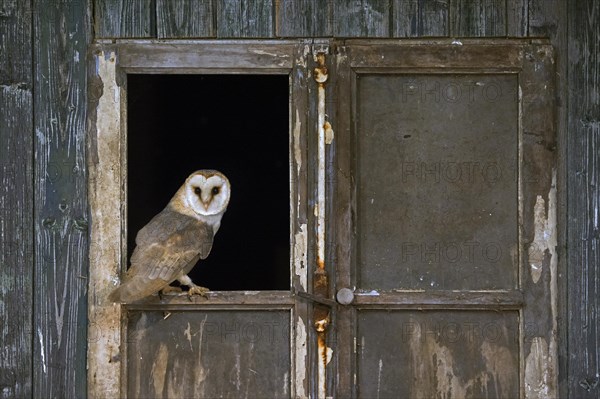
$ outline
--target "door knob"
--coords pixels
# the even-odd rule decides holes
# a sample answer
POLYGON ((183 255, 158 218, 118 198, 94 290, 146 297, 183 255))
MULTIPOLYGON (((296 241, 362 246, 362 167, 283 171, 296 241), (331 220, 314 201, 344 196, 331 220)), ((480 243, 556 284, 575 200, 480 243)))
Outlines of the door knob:
POLYGON ((353 302, 354 296, 353 292, 351 289, 347 288, 342 288, 337 292, 336 297, 338 302, 343 305, 348 305, 353 302))

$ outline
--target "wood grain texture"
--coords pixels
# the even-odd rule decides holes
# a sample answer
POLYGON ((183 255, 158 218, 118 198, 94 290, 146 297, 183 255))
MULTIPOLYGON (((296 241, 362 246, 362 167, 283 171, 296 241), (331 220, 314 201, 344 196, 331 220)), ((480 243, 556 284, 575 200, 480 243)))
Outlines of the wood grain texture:
POLYGON ((4 1, 0 8, 0 93, 0 301, 0 398, 32 397, 32 345, 31 341, 33 296, 32 290, 33 270, 33 162, 32 93, 31 38, 31 11, 29 2, 4 1))
POLYGON ((506 33, 508 37, 523 37, 527 36, 528 28, 528 20, 529 4, 528 0, 506 0, 506 27, 507 31, 506 33))
POLYGON ((221 38, 269 38, 274 36, 273 21, 273 9, 271 0, 219 0, 217 3, 217 36, 221 38))
POLYGON ((276 36, 281 37, 320 37, 332 35, 333 1, 297 0, 275 0, 276 28, 276 36))
POLYGON ((94 0, 94 28, 96 38, 148 38, 156 36, 155 5, 155 0, 94 0))
POLYGON ((156 22, 158 38, 199 38, 214 37, 214 17, 213 2, 204 0, 156 0, 156 10, 157 20, 156 22))
POLYGON ((33 370, 34 376, 33 397, 84 397, 86 393, 87 296, 88 231, 87 178, 85 157, 86 97, 86 54, 91 35, 88 1, 60 2, 52 0, 34 0, 34 85, 35 173, 34 188, 35 275, 33 340, 34 344, 33 370))
POLYGON ((296 397, 292 392, 291 360, 289 311, 224 311, 171 311, 166 318, 165 313, 158 311, 153 312, 133 311, 129 313, 127 342, 128 348, 126 372, 129 380, 127 396, 131 398, 236 398, 240 397, 257 398, 278 398, 296 397))
MULTIPOLYGON (((573 133, 567 123, 569 109, 567 104, 568 90, 573 90, 567 88, 567 68, 570 63, 567 46, 578 46, 577 39, 567 39, 567 23, 572 26, 581 22, 567 19, 567 2, 559 0, 528 0, 523 17, 523 25, 527 27, 526 35, 533 37, 549 37, 555 50, 556 114, 557 148, 557 178, 558 184, 557 195, 558 219, 557 223, 559 240, 558 287, 559 291, 558 312, 564 321, 558 325, 559 341, 559 379, 560 397, 568 397, 568 384, 566 379, 570 378, 569 363, 570 349, 567 344, 569 331, 583 331, 583 326, 569 320, 567 305, 567 297, 572 295, 567 285, 573 273, 577 275, 580 271, 574 271, 571 266, 572 259, 579 259, 578 248, 568 245, 567 231, 573 231, 572 225, 579 226, 576 213, 572 217, 571 206, 572 202, 568 202, 568 194, 571 176, 578 173, 568 161, 574 156, 572 152, 572 145, 567 142, 573 133)), ((574 190, 572 195, 579 196, 574 190)))
POLYGON ((506 36, 506 25, 505 0, 455 0, 451 2, 450 17, 450 35, 456 37, 506 36))
POLYGON ((448 0, 434 0, 425 2, 418 0, 394 0, 393 7, 393 37, 417 37, 444 36, 448 36, 448 14, 449 4, 448 0))
POLYGON ((568 78, 568 159, 567 174, 568 232, 567 240, 569 273, 568 298, 568 363, 569 367, 568 386, 569 398, 598 398, 600 394, 600 316, 598 312, 600 306, 600 99, 600 0, 593 1, 569 3, 568 54, 569 63, 568 78))
POLYGON ((390 24, 391 4, 390 0, 343 0, 333 2, 333 26, 334 36, 339 37, 388 37, 390 34, 390 24))

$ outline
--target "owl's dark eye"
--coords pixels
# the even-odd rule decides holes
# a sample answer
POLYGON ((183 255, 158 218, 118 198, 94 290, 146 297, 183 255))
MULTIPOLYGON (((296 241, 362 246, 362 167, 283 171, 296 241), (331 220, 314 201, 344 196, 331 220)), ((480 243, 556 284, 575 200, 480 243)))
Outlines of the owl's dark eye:
POLYGON ((220 188, 218 187, 213 187, 211 193, 212 191, 212 195, 216 195, 219 194, 220 190, 220 188))
POLYGON ((195 187, 194 189, 194 193, 199 196, 201 195, 202 191, 200 187, 195 187))

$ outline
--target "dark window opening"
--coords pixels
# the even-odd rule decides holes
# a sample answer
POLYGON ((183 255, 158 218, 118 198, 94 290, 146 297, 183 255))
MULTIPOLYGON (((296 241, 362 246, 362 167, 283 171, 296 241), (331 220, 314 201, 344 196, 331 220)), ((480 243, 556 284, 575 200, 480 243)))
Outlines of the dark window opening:
POLYGON ((216 169, 225 174, 231 182, 232 193, 230 202, 207 259, 199 261, 189 275, 196 284, 215 290, 289 290, 289 197, 288 76, 258 75, 128 75, 128 151, 127 155, 128 185, 128 260, 133 250, 137 232, 164 208, 189 174, 200 169, 216 169))

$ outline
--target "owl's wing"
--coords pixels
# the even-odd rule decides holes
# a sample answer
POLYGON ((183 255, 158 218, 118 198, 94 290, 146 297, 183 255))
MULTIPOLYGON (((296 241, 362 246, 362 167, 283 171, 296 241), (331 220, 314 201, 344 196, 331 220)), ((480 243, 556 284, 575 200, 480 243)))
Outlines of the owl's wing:
POLYGON ((116 302, 128 302, 143 298, 163 288, 183 274, 187 274, 199 259, 205 259, 211 251, 213 240, 213 231, 212 226, 175 211, 167 207, 138 232, 136 239, 136 247, 131 258, 131 266, 127 272, 123 284, 111 294, 110 299, 116 302))

